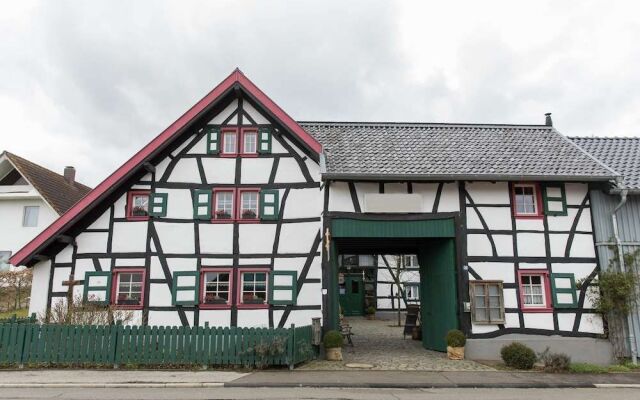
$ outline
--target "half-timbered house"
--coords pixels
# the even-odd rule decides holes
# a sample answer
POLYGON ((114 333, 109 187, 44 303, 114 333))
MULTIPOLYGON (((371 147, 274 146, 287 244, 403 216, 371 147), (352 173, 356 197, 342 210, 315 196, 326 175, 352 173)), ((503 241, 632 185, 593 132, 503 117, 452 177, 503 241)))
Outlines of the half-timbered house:
POLYGON ((516 337, 538 346, 560 344, 567 353, 586 345, 607 351, 599 338, 603 332, 602 318, 594 312, 586 288, 597 278, 598 268, 591 218, 589 188, 608 186, 618 174, 593 158, 555 130, 548 115, 545 125, 509 125, 329 122, 296 122, 237 70, 11 259, 35 268, 31 311, 38 312, 67 299, 68 289, 62 282, 78 282, 72 289, 86 300, 134 310, 137 323, 159 325, 280 326, 311 323, 312 318, 322 318, 325 330, 338 327, 340 255, 417 254, 420 282, 419 294, 424 347, 444 351, 446 330, 459 327, 470 337, 469 351, 477 356, 494 357, 501 344, 516 337))

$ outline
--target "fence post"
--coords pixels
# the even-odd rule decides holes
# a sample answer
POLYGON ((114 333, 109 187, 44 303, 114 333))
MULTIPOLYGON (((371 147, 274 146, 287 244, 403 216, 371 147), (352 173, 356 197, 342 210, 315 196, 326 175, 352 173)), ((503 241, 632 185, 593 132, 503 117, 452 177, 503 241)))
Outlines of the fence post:
POLYGON ((112 361, 114 370, 119 368, 119 359, 117 355, 118 353, 118 346, 120 335, 120 331, 121 321, 116 321, 115 325, 112 325, 111 335, 111 339, 113 344, 113 348, 112 361))
POLYGON ((292 370, 294 369, 295 365, 295 324, 291 324, 290 330, 290 334, 289 359, 289 369, 292 370))
POLYGON ((19 369, 23 369, 24 367, 25 353, 26 345, 26 341, 27 335, 30 330, 29 328, 31 328, 31 324, 25 324, 23 325, 24 329, 24 332, 22 336, 20 355, 19 369))

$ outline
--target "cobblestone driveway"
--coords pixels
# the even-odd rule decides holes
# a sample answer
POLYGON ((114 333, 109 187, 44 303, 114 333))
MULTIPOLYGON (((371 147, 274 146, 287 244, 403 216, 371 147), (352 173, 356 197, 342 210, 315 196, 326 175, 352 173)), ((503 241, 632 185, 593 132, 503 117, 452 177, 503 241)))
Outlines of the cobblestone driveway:
POLYGON ((412 370, 435 371, 489 371, 494 369, 469 360, 459 361, 449 360, 444 353, 427 350, 423 348, 420 341, 414 341, 409 336, 404 340, 402 334, 403 327, 390 326, 394 321, 386 320, 376 320, 372 321, 357 317, 351 317, 347 320, 352 327, 354 347, 347 345, 343 348, 343 362, 331 362, 323 360, 316 360, 296 368, 302 370, 354 370, 345 366, 350 363, 360 363, 373 365, 373 370, 412 370))

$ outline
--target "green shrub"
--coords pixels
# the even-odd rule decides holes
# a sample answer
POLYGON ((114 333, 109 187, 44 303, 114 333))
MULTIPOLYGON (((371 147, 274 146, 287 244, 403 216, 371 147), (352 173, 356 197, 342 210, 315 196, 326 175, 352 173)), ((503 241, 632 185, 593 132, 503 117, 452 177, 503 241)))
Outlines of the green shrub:
POLYGON ((544 363, 544 372, 551 372, 555 373, 568 371, 571 363, 571 359, 568 355, 561 353, 551 353, 549 350, 549 346, 542 353, 538 354, 538 359, 544 363))
POLYGON ((624 365, 618 365, 612 365, 607 368, 607 371, 610 372, 631 372, 631 369, 628 367, 624 365))
POLYGON ((574 363, 570 365, 569 371, 573 373, 607 373, 607 368, 602 366, 586 363, 574 363))
POLYGON ((466 343, 466 338, 463 332, 459 330, 449 330, 446 336, 446 341, 448 346, 453 347, 464 347, 466 343))
POLYGON ((329 331, 324 335, 323 342, 325 348, 341 348, 343 345, 343 337, 341 333, 337 331, 333 330, 332 330, 330 331, 329 331))
POLYGON ((507 366, 513 368, 527 370, 532 369, 537 358, 535 352, 527 346, 518 342, 514 342, 501 348, 501 355, 502 359, 507 366))
POLYGON ((368 306, 370 307, 366 308, 365 313, 368 315, 372 315, 376 313, 376 308, 372 306, 368 306))

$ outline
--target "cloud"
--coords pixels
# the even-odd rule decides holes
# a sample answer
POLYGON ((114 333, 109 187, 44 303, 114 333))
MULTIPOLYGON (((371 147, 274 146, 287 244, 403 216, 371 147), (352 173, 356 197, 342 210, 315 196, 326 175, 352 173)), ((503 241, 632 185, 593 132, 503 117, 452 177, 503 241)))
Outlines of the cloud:
POLYGON ((91 1, 26 2, 4 3, 0 8, 0 75, 0 117, 3 121, 0 149, 6 148, 60 172, 68 163, 77 166, 79 179, 94 186, 178 117, 237 66, 295 118, 303 120, 371 120, 506 123, 543 123, 543 112, 554 112, 554 122, 564 134, 636 134, 638 123, 640 50, 634 42, 640 33, 634 2, 621 5, 589 1, 544 2, 274 1, 91 1))

